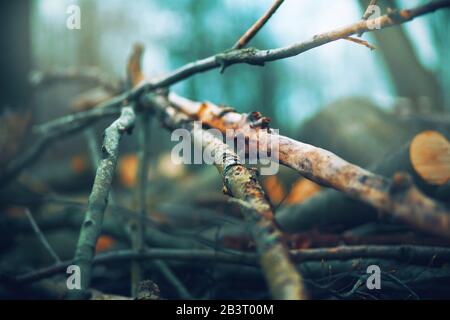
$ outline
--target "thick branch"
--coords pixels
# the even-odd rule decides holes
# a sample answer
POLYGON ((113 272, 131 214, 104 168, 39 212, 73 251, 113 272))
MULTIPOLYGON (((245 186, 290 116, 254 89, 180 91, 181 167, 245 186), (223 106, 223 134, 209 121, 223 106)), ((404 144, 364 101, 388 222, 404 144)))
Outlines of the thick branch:
POLYGON ((372 16, 373 12, 373 7, 377 5, 377 0, 371 0, 369 5, 364 14, 362 18, 364 20, 366 20, 372 16))
POLYGON ((407 176, 398 174, 391 180, 372 173, 355 165, 349 163, 330 152, 280 135, 273 135, 267 127, 267 119, 256 113, 250 115, 242 114, 227 110, 208 102, 204 103, 197 103, 170 93, 169 98, 172 105, 189 117, 200 121, 204 124, 225 133, 227 129, 233 129, 236 135, 244 136, 250 141, 257 142, 260 149, 268 153, 270 146, 278 146, 278 152, 273 153, 282 164, 290 167, 309 179, 326 186, 332 187, 387 213, 419 229, 445 237, 450 237, 450 214, 447 208, 420 192, 409 180, 407 176))
POLYGON ((241 164, 239 159, 232 149, 210 133, 193 125, 183 114, 171 107, 166 97, 162 96, 157 96, 145 102, 154 106, 161 120, 165 126, 174 129, 180 127, 189 129, 196 144, 210 151, 215 165, 221 174, 228 193, 234 197, 248 203, 253 210, 243 207, 242 211, 247 221, 254 239, 257 245, 261 265, 270 288, 275 299, 302 299, 306 298, 301 278, 290 261, 288 252, 282 240, 282 235, 274 223, 274 218, 272 210, 254 173, 250 171, 241 164))
POLYGON ((101 86, 107 90, 114 93, 118 93, 121 88, 120 82, 114 79, 114 78, 102 73, 98 68, 91 67, 79 68, 71 67, 69 68, 54 69, 44 72, 40 71, 36 71, 31 74, 30 81, 32 85, 36 87, 48 85, 55 83, 59 83, 62 81, 69 81, 90 82, 101 86))
POLYGON ((29 148, 22 153, 13 161, 6 166, 0 177, 0 186, 4 185, 10 182, 24 169, 29 166, 44 152, 46 148, 54 142, 68 137, 80 132, 88 126, 92 125, 96 121, 103 118, 118 114, 120 112, 115 108, 109 108, 105 109, 95 109, 85 112, 68 116, 58 119, 53 123, 48 126, 44 126, 39 130, 37 138, 29 148))
POLYGON ((93 187, 89 200, 88 207, 84 221, 82 225, 73 263, 80 267, 81 275, 81 290, 73 291, 73 298, 83 297, 89 288, 91 277, 92 263, 95 253, 95 249, 98 238, 100 236, 103 220, 104 212, 107 205, 109 192, 117 163, 119 144, 121 136, 126 132, 130 132, 134 126, 135 116, 133 109, 130 107, 124 107, 119 118, 111 126, 106 129, 102 148, 103 154, 103 158, 98 167, 93 187))
MULTIPOLYGON (((138 141, 139 145, 138 160, 139 164, 138 171, 138 183, 137 194, 139 218, 138 223, 133 223, 131 236, 133 249, 138 252, 142 252, 145 247, 146 220, 147 216, 146 205, 147 183, 148 161, 149 133, 148 123, 149 117, 148 112, 144 112, 139 116, 138 141)), ((132 261, 131 273, 132 295, 136 297, 139 284, 143 279, 142 265, 137 261, 132 261)))
MULTIPOLYGON (((340 39, 344 39, 353 35, 377 30, 373 27, 378 25, 382 28, 388 27, 409 21, 415 18, 450 6, 450 0, 440 0, 423 5, 412 9, 406 10, 395 11, 375 19, 367 20, 363 20, 352 25, 328 32, 320 34, 307 41, 282 48, 265 50, 247 49, 227 51, 214 56, 192 62, 180 68, 161 78, 148 82, 143 81, 134 89, 124 93, 100 105, 106 109, 121 107, 124 100, 129 101, 139 98, 143 93, 161 88, 165 88, 196 74, 217 68, 229 66, 233 64, 242 63, 261 65, 267 62, 283 59, 295 56, 312 49, 340 39)), ((74 121, 103 118, 104 116, 97 108, 71 116, 65 117, 50 122, 38 128, 41 131, 47 131, 74 121)), ((8 180, 12 179, 24 167, 31 161, 27 161, 24 166, 21 164, 12 170, 12 174, 8 174, 8 180)), ((39 153, 34 152, 33 156, 39 153)))

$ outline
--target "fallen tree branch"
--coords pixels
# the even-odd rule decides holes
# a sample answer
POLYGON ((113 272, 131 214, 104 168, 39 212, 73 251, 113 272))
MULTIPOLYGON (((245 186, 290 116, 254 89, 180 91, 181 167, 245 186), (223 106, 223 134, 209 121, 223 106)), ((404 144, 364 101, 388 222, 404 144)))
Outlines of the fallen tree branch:
POLYGON ((92 191, 89 200, 88 209, 86 213, 85 219, 82 225, 74 259, 74 264, 80 267, 81 277, 81 290, 76 290, 72 291, 71 298, 83 298, 89 288, 91 279, 92 261, 94 257, 97 240, 100 235, 103 221, 104 212, 107 205, 109 193, 117 162, 120 138, 126 132, 130 132, 133 128, 135 119, 135 115, 132 107, 122 107, 121 116, 109 127, 105 131, 104 141, 102 147, 103 157, 98 167, 92 191))
POLYGON ((210 150, 216 166, 222 177, 226 189, 232 196, 248 203, 253 209, 243 207, 242 211, 257 245, 260 262, 268 284, 275 299, 293 300, 306 299, 306 294, 300 276, 290 261, 287 249, 283 242, 281 233, 274 223, 273 212, 255 175, 241 164, 239 159, 232 149, 210 133, 194 125, 190 120, 186 121, 186 116, 170 106, 168 99, 164 96, 156 96, 151 100, 146 101, 155 107, 156 112, 165 126, 173 129, 182 127, 190 131, 194 140, 205 149, 210 150))
MULTIPOLYGON (((416 135, 412 140, 396 152, 391 154, 375 166, 371 167, 371 171, 383 176, 393 176, 397 171, 406 172, 414 179, 414 183, 422 192, 432 196, 433 198, 445 201, 450 193, 444 191, 443 187, 438 187, 439 183, 445 183, 449 172, 446 157, 449 151, 449 145, 444 136, 435 131, 426 131, 416 135)), ((378 212, 371 206, 355 201, 344 194, 331 190, 325 190, 301 204, 286 207, 277 212, 277 220, 283 231, 292 232, 330 225, 340 225, 349 227, 366 222, 377 220, 378 212)))
POLYGON ((448 238, 450 237, 450 212, 445 206, 426 196, 413 185, 408 176, 401 174, 396 174, 393 179, 388 179, 347 162, 329 151, 296 141, 285 136, 272 134, 268 125, 268 119, 257 113, 249 114, 240 114, 207 102, 201 103, 192 101, 172 93, 168 97, 170 104, 190 118, 200 121, 205 125, 225 133, 229 129, 234 130, 236 137, 240 135, 257 144, 262 151, 269 153, 271 146, 278 146, 278 154, 273 154, 280 163, 295 170, 310 180, 343 192, 353 198, 360 200, 421 230, 448 238))
POLYGON ((242 135, 249 141, 257 143, 258 147, 265 152, 271 152, 270 147, 278 145, 278 159, 282 164, 295 170, 307 178, 322 185, 331 187, 372 206, 421 230, 448 238, 450 237, 450 214, 445 206, 426 196, 415 187, 407 176, 402 174, 396 174, 392 180, 372 173, 355 165, 349 163, 330 152, 280 135, 273 135, 267 125, 267 119, 256 113, 250 115, 237 113, 220 107, 209 102, 201 103, 195 102, 171 93, 168 98, 170 103, 189 117, 200 121, 207 126, 217 129, 223 133, 230 129, 235 130, 235 136, 242 135), (255 120, 259 123, 256 127, 255 120))
MULTIPOLYGON (((244 63, 258 65, 268 62, 292 57, 328 43, 354 35, 376 30, 373 26, 380 26, 380 28, 384 28, 410 21, 415 18, 450 6, 450 0, 442 0, 433 2, 414 8, 391 12, 375 19, 361 21, 352 25, 328 32, 317 35, 310 40, 283 48, 265 50, 249 49, 245 49, 228 51, 200 60, 192 62, 178 69, 163 77, 150 82, 142 81, 137 87, 103 103, 97 108, 51 121, 38 127, 37 131, 49 131, 65 125, 71 122, 86 120, 96 120, 105 116, 101 109, 110 109, 119 108, 125 100, 129 102, 137 99, 143 94, 161 88, 168 87, 193 75, 220 67, 224 68, 233 64, 244 63)), ((23 165, 18 166, 12 173, 8 174, 8 180, 13 178, 31 161, 28 161, 23 165)), ((106 110, 106 112, 118 113, 119 111, 110 111, 106 110)), ((34 152, 33 155, 38 155, 38 152, 34 152)))
POLYGON ((168 87, 193 75, 218 68, 225 68, 235 64, 243 63, 253 65, 263 65, 267 62, 270 62, 296 56, 300 54, 328 43, 348 37, 385 28, 410 21, 417 17, 433 12, 440 9, 450 7, 450 0, 440 0, 431 2, 427 4, 413 8, 390 12, 390 13, 374 19, 362 20, 354 24, 331 31, 316 35, 311 39, 304 42, 281 48, 262 50, 252 48, 228 51, 203 59, 190 63, 161 78, 142 85, 129 93, 128 99, 131 100, 145 92, 162 88, 168 87))
MULTIPOLYGON (((332 248, 314 249, 306 249, 291 251, 291 255, 294 262, 301 264, 309 262, 326 260, 330 261, 345 260, 349 260, 363 258, 374 258, 407 262, 411 264, 425 265, 446 263, 450 262, 450 249, 442 247, 428 247, 402 245, 398 246, 345 246, 332 248)), ((93 261, 93 265, 106 264, 119 261, 127 261, 135 259, 144 260, 152 260, 156 259, 165 260, 175 260, 196 263, 207 262, 253 266, 258 266, 258 256, 253 253, 244 253, 240 252, 230 253, 223 253, 212 250, 192 249, 148 249, 142 253, 138 253, 132 250, 121 250, 108 252, 97 255, 93 261)), ((68 266, 74 263, 73 260, 67 261, 48 267, 30 272, 26 274, 18 276, 12 280, 16 283, 29 283, 60 274, 64 274, 68 266)))
MULTIPOLYGON (((345 161, 328 151, 305 144, 283 136, 274 136, 266 130, 259 130, 256 139, 253 124, 249 119, 249 115, 236 113, 208 102, 203 103, 195 102, 170 92, 169 97, 170 103, 183 113, 186 118, 198 120, 210 127, 224 132, 228 129, 234 129, 237 134, 242 134, 251 140, 262 139, 260 147, 273 145, 270 140, 275 138, 279 144, 279 159, 280 163, 292 168, 311 180, 336 189, 394 216, 422 230, 446 237, 450 237, 450 215, 445 207, 424 195, 414 186, 409 183, 406 177, 398 175, 396 179, 390 180, 372 173, 345 161)), ((48 125, 55 130, 59 128, 64 124, 71 123, 70 119, 63 117, 48 125)), ((86 119, 95 119, 99 117, 98 113, 90 111, 79 113, 77 118, 86 119)), ((261 124, 267 124, 268 119, 258 115, 261 124)), ((178 117, 176 110, 172 110, 172 114, 178 117)), ((142 100, 144 104, 148 97, 143 96, 142 100)))

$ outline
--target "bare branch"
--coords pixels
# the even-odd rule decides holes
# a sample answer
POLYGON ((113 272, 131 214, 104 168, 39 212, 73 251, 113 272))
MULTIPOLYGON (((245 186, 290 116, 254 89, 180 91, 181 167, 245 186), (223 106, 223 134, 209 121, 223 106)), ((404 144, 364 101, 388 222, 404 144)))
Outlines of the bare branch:
MULTIPOLYGON (((450 249, 443 247, 430 247, 420 246, 400 245, 398 246, 344 246, 332 248, 316 249, 304 249, 291 251, 291 255, 296 263, 300 264, 313 261, 323 261, 348 260, 362 258, 375 258, 399 261, 405 261, 411 264, 424 265, 450 263, 450 249)), ((203 262, 209 262, 253 266, 258 266, 258 256, 253 253, 245 253, 241 252, 225 253, 212 250, 194 249, 149 249, 142 253, 138 253, 132 250, 122 250, 105 253, 100 254, 93 259, 93 265, 106 264, 119 261, 128 261, 133 259, 150 260, 156 259, 165 260, 172 260, 196 263, 203 262)), ((65 261, 56 265, 37 270, 18 276, 13 279, 15 283, 29 283, 53 276, 59 274, 64 273, 67 267, 75 262, 73 261, 65 261)))
MULTIPOLYGON (((38 131, 45 131, 55 129, 70 122, 92 119, 96 119, 104 117, 109 112, 116 114, 119 110, 113 111, 108 110, 112 108, 119 108, 124 101, 131 101, 137 99, 144 93, 161 88, 165 88, 196 74, 221 67, 225 68, 233 64, 242 63, 257 65, 262 65, 267 62, 283 59, 295 56, 312 49, 337 40, 346 38, 356 34, 360 34, 376 30, 373 26, 379 25, 381 29, 410 21, 415 18, 450 6, 450 0, 435 1, 415 8, 391 12, 388 14, 375 19, 361 21, 349 26, 332 31, 320 34, 307 41, 282 48, 265 50, 249 49, 245 49, 228 51, 200 60, 192 62, 180 68, 161 78, 149 82, 143 81, 135 88, 101 104, 99 108, 58 119, 38 127, 38 131), (103 114, 99 109, 105 109, 103 114)), ((12 164, 11 172, 5 176, 10 180, 16 176, 30 161, 23 163, 19 161, 19 165, 12 164)), ((32 151, 33 156, 40 153, 32 151)), ((0 182, 4 179, 0 177, 0 182)))
MULTIPOLYGON (((202 103, 195 102, 171 93, 168 98, 171 104, 183 113, 187 118, 199 120, 205 125, 219 130, 224 133, 229 129, 233 129, 236 135, 241 135, 250 141, 257 143, 264 152, 268 152, 268 146, 279 145, 278 159, 282 164, 295 170, 307 178, 321 184, 334 188, 385 212, 419 229, 448 238, 450 237, 450 214, 444 206, 420 192, 409 180, 405 175, 398 174, 391 180, 375 174, 345 161, 329 151, 305 144, 281 135, 274 136, 266 127, 262 126, 260 130, 256 130, 249 115, 230 111, 224 112, 223 108, 208 102, 202 103)), ((173 112, 172 117, 181 117, 173 112)), ((264 120, 263 116, 257 115, 260 119, 264 120)))
POLYGON ((246 32, 236 43, 233 47, 233 49, 240 49, 246 46, 253 38, 263 27, 273 15, 279 8, 285 0, 275 0, 275 1, 266 13, 248 30, 246 32))
POLYGON ((74 290, 72 298, 83 298, 89 288, 91 277, 92 263, 95 253, 96 244, 101 231, 104 213, 107 205, 109 193, 117 162, 120 137, 126 132, 131 132, 134 125, 135 115, 132 107, 122 107, 121 116, 109 127, 105 131, 105 135, 102 149, 103 153, 103 157, 98 167, 94 184, 89 200, 88 207, 84 221, 82 225, 74 259, 74 263, 80 267, 81 271, 81 290, 74 290))
POLYGON ((234 64, 244 63, 254 65, 263 65, 267 62, 269 62, 296 56, 307 51, 337 40, 343 39, 350 36, 379 30, 373 26, 378 26, 382 29, 410 21, 417 17, 433 12, 440 9, 450 7, 450 0, 442 0, 433 2, 411 9, 406 9, 392 12, 386 15, 373 19, 360 21, 354 24, 331 31, 316 35, 310 40, 282 48, 263 50, 259 50, 252 48, 228 51, 200 60, 190 63, 174 71, 166 76, 142 85, 129 94, 130 100, 146 91, 153 90, 170 86, 195 74, 218 68, 225 68, 234 64))
POLYGON ((45 236, 42 232, 37 224, 28 208, 25 208, 25 213, 33 229, 39 240, 43 245, 45 248, 55 261, 55 263, 60 263, 61 261, 59 257, 48 242, 45 236))
POLYGON ((255 174, 241 164, 239 158, 232 149, 210 133, 193 125, 190 121, 186 122, 186 116, 170 106, 168 99, 163 96, 155 96, 149 103, 153 105, 163 124, 167 127, 175 129, 181 127, 189 130, 193 138, 198 144, 211 151, 211 155, 214 159, 214 163, 222 177, 227 193, 240 200, 247 202, 252 209, 242 206, 242 211, 257 245, 261 265, 274 299, 305 299, 306 295, 300 275, 290 261, 289 254, 283 242, 281 233, 274 223, 274 215, 255 174))

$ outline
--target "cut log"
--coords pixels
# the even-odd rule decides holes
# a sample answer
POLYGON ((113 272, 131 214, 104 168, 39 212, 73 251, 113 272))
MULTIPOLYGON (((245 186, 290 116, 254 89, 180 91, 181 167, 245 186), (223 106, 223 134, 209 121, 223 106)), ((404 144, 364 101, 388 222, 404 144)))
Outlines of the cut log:
POLYGON ((441 186, 450 181, 450 144, 446 137, 436 131, 425 131, 415 137, 411 143, 409 155, 411 163, 416 173, 429 184, 441 186))

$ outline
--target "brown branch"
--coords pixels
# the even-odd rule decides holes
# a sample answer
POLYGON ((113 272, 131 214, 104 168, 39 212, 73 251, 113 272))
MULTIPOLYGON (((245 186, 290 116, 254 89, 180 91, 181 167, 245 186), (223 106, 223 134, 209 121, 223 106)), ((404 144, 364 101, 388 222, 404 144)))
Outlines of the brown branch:
POLYGON ((266 13, 248 30, 246 32, 236 43, 233 47, 233 49, 241 49, 247 45, 253 38, 263 27, 273 15, 279 8, 285 0, 275 0, 275 1, 266 13))
POLYGON ((162 122, 166 127, 174 129, 183 128, 190 131, 193 139, 205 149, 210 150, 216 166, 222 177, 227 193, 240 200, 247 202, 250 207, 242 207, 242 211, 257 245, 261 265, 274 299, 287 299, 292 300, 305 299, 306 297, 301 277, 291 262, 281 234, 274 222, 274 215, 254 172, 250 171, 241 164, 239 158, 232 149, 210 133, 193 125, 191 121, 186 121, 186 116, 170 106, 168 99, 164 96, 155 96, 145 102, 153 106, 162 122))
POLYGON ((448 238, 450 237, 450 214, 447 208, 420 192, 409 180, 406 176, 399 174, 392 179, 388 179, 370 172, 347 162, 329 151, 299 142, 281 135, 274 135, 264 126, 255 131, 253 120, 257 116, 262 124, 266 123, 267 119, 258 114, 248 115, 226 110, 209 102, 201 103, 195 102, 171 93, 169 97, 170 103, 191 119, 199 120, 205 125, 219 130, 224 133, 229 129, 233 129, 236 136, 241 135, 258 144, 261 150, 268 153, 268 146, 278 145, 279 151, 277 160, 284 165, 293 169, 314 182, 334 188, 385 212, 419 229, 448 238))
POLYGON ((104 140, 102 148, 103 154, 103 158, 99 164, 91 194, 89 198, 88 208, 82 225, 74 259, 74 264, 80 267, 81 275, 81 290, 73 290, 71 293, 71 298, 84 298, 90 286, 92 266, 92 260, 94 259, 96 243, 100 235, 102 226, 104 213, 107 205, 109 193, 117 162, 119 145, 121 137, 125 132, 131 132, 134 125, 135 115, 132 107, 123 107, 119 118, 105 130, 104 140))
MULTIPOLYGON (((138 181, 137 196, 139 219, 132 222, 128 233, 132 244, 133 249, 137 252, 141 252, 145 250, 146 226, 148 220, 146 207, 147 187, 147 178, 149 159, 150 128, 149 127, 150 115, 148 110, 143 110, 138 117, 138 141, 139 145, 138 160, 139 164, 138 171, 138 181)), ((142 57, 145 49, 143 45, 138 43, 134 45, 133 51, 129 58, 127 67, 128 85, 132 87, 138 86, 141 82, 145 80, 145 76, 142 70, 142 57)), ((154 264, 161 273, 177 292, 181 299, 191 300, 193 297, 171 269, 164 261, 159 260, 155 260, 154 264)), ((131 290, 132 296, 137 296, 138 292, 138 288, 143 279, 143 267, 140 261, 132 261, 131 270, 131 290)))
POLYGON ((44 125, 37 130, 37 138, 33 141, 31 146, 22 153, 18 155, 16 159, 7 164, 0 177, 0 186, 5 185, 12 181, 19 174, 30 165, 55 141, 60 141, 82 131, 85 128, 93 124, 97 121, 120 113, 119 109, 114 106, 111 108, 105 108, 95 109, 67 116, 57 120, 48 126, 44 125))

